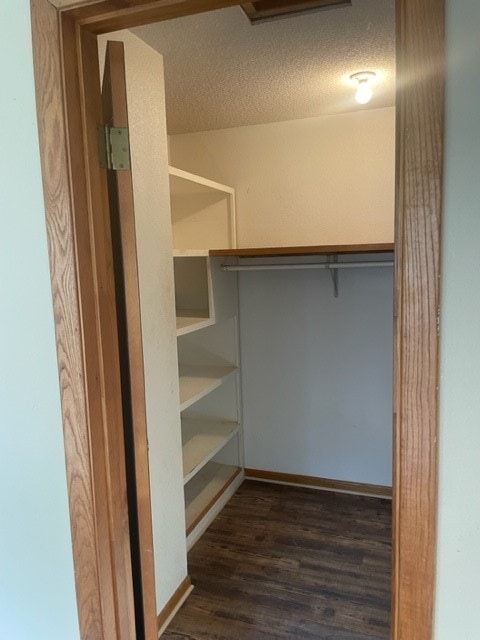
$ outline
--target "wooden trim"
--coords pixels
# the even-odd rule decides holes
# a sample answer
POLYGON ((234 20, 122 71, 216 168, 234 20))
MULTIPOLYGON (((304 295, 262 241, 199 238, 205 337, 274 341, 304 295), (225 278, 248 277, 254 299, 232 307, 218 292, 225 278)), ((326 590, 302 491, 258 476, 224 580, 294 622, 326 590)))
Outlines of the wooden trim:
POLYGON ((432 639, 436 554, 437 470, 439 356, 440 252, 443 187, 445 10, 443 0, 397 0, 397 113, 396 212, 395 345, 395 460, 394 483, 393 635, 396 640, 427 640, 432 639))
POLYGON ((285 247, 268 247, 244 248, 222 249, 213 249, 208 252, 210 256, 256 257, 281 257, 311 255, 345 254, 360 253, 384 253, 393 252, 395 247, 394 243, 380 243, 376 244, 360 244, 338 245, 299 246, 285 247))
POLYGON ((215 495, 207 504, 204 508, 199 514, 190 524, 186 529, 186 537, 190 534, 201 521, 228 488, 243 470, 241 467, 235 471, 225 484, 215 495))
POLYGON ((251 22, 254 20, 256 15, 255 3, 253 2, 249 2, 247 3, 243 3, 240 5, 242 9, 251 22))
MULTIPOLYGON (((90 126, 81 61, 83 33, 96 34, 236 4, 230 0, 109 0, 87 3, 82 8, 57 10, 46 0, 31 0, 38 118, 56 333, 80 631, 83 640, 116 640, 123 637, 118 628, 118 574, 113 561, 123 543, 110 539, 112 470, 105 463, 108 452, 106 429, 114 407, 104 407, 107 370, 117 376, 116 363, 107 358, 102 339, 105 319, 100 317, 101 280, 98 273, 99 243, 91 214, 92 201, 99 197, 96 179, 91 179, 88 152, 90 126)), ((438 378, 438 322, 442 188, 444 84, 444 0, 397 0, 397 34, 398 50, 396 282, 395 425, 393 640, 431 640, 435 574, 438 378)))
POLYGON ((151 23, 238 5, 237 0, 103 0, 102 2, 98 2, 65 11, 78 26, 98 35, 104 33, 151 23))
POLYGON ((100 2, 103 0, 48 0, 52 5, 58 9, 71 9, 91 4, 94 2, 100 2))
POLYGON ((191 579, 188 574, 171 597, 157 617, 157 631, 160 631, 161 629, 172 615, 177 608, 181 605, 186 597, 193 587, 192 586, 191 579))
MULTIPOLYGON (((106 170, 101 168, 99 162, 97 124, 102 122, 103 116, 97 37, 86 31, 79 31, 77 35, 80 55, 78 59, 80 102, 82 106, 82 116, 85 165, 89 191, 85 220, 88 224, 92 242, 95 280, 95 300, 97 315, 99 346, 101 354, 100 386, 103 416, 102 432, 105 444, 105 454, 97 463, 106 467, 107 475, 107 506, 109 517, 109 540, 113 573, 115 578, 113 594, 117 627, 117 638, 127 640, 135 636, 135 621, 126 474, 123 409, 118 333, 118 318, 115 287, 113 251, 109 203, 106 170)), ((66 77, 65 86, 70 86, 72 79, 66 77)), ((64 42, 70 31, 68 27, 64 34, 64 42)))
POLYGON ((241 4, 242 9, 253 24, 269 20, 286 18, 287 17, 297 15, 301 13, 332 9, 342 6, 351 6, 351 0, 289 0, 286 2, 278 2, 278 0, 263 0, 241 4))
POLYGON ((49 252, 63 426, 78 613, 82 639, 91 640, 115 638, 105 627, 110 624, 115 631, 115 621, 107 601, 108 587, 102 591, 102 583, 113 581, 113 576, 107 565, 110 550, 103 548, 105 527, 104 500, 106 478, 104 473, 94 474, 93 447, 98 446, 100 456, 103 450, 103 439, 92 434, 92 425, 101 418, 101 412, 92 382, 98 375, 97 331, 91 295, 81 283, 93 279, 88 233, 77 234, 70 173, 71 159, 64 113, 65 99, 62 77, 62 44, 58 14, 47 0, 31 0, 32 36, 39 137, 49 252), (99 560, 105 552, 108 557, 103 565, 99 560))
POLYGON ((352 482, 305 475, 293 474, 264 470, 245 468, 245 475, 247 479, 255 479, 275 482, 294 485, 302 485, 325 490, 346 492, 354 494, 367 495, 388 498, 392 498, 392 488, 387 486, 352 482))

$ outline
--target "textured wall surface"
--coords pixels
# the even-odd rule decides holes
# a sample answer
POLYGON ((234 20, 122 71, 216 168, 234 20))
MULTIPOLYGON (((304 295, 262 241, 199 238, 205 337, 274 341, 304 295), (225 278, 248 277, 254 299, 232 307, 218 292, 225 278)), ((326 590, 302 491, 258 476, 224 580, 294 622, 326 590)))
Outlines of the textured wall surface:
POLYGON ((171 164, 232 186, 236 188, 239 247, 284 245, 393 242, 394 213, 394 107, 361 112, 170 137, 171 164))
POLYGON ((480 128, 478 122, 480 107, 480 50, 478 36, 480 20, 480 5, 477 0, 448 0, 447 5, 447 85, 445 191, 441 327, 439 522, 436 630, 436 640, 475 640, 479 637, 478 606, 480 599, 480 584, 478 579, 480 526, 480 467, 479 463, 480 441, 480 280, 478 276, 478 262, 480 239, 480 128))
POLYGON ((3 0, 0 4, 0 73, 2 80, 0 99, 0 115, 2 123, 2 150, 0 160, 0 509, 0 638, 7 640, 30 640, 35 637, 53 640, 79 639, 72 555, 61 413, 43 198, 40 168, 34 92, 29 3, 25 1, 3 0))

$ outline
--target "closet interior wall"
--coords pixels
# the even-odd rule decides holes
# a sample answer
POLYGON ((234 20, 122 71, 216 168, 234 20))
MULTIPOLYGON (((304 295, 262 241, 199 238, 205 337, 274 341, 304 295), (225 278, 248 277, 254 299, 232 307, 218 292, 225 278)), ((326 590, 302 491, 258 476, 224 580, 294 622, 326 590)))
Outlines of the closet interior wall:
POLYGON ((253 247, 379 243, 392 243, 394 235, 395 107, 375 109, 366 109, 343 114, 169 136, 170 161, 173 165, 234 187, 236 192, 237 216, 237 239, 239 247, 253 247))
POLYGON ((247 468, 388 487, 392 487, 392 402, 393 268, 379 267, 366 269, 344 269, 339 272, 339 294, 335 299, 330 272, 315 270, 240 272, 241 341, 244 409, 245 455, 247 468))

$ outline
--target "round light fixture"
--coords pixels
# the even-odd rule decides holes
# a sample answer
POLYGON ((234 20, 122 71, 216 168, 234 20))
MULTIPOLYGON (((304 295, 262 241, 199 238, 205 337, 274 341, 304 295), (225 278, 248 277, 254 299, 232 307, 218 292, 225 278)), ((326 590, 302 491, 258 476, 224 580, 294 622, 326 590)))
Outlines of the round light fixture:
POLYGON ((370 100, 373 94, 372 87, 373 80, 375 79, 376 75, 373 71, 363 71, 352 74, 350 77, 351 80, 357 83, 357 91, 355 97, 356 101, 360 104, 367 104, 370 100))

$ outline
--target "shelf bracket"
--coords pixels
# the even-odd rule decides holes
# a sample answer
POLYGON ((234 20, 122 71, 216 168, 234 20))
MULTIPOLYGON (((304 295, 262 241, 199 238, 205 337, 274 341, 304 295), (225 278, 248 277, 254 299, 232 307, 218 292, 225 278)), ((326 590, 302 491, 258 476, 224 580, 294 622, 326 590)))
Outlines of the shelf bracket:
POLYGON ((331 268, 330 265, 338 262, 338 257, 335 253, 335 255, 329 255, 327 258, 327 269, 329 270, 333 283, 334 297, 338 299, 339 283, 339 276, 337 268, 331 268))

